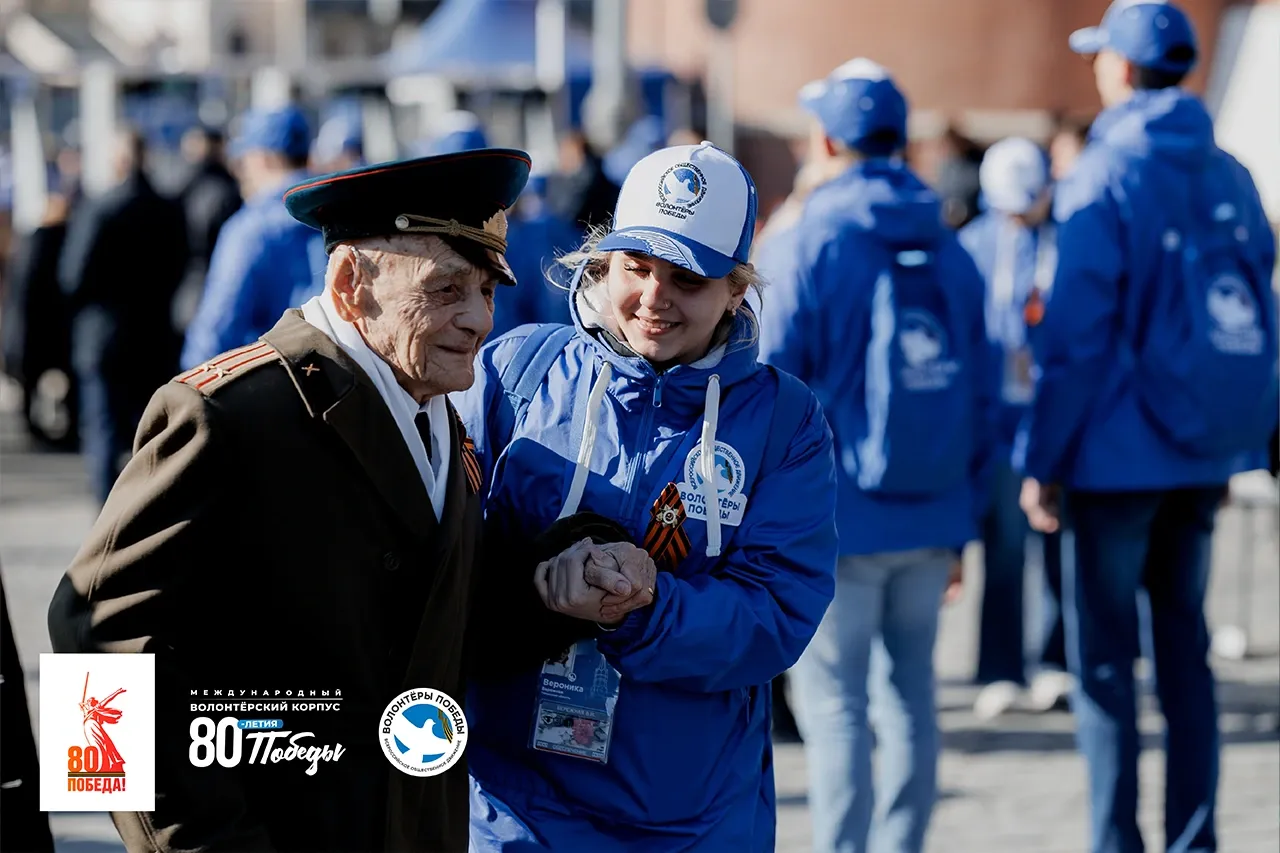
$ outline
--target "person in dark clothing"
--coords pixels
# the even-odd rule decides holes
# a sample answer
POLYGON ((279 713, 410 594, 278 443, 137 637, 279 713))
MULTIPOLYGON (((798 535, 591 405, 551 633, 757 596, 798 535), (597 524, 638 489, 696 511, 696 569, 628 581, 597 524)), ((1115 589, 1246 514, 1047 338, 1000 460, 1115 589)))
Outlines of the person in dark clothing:
POLYGON ((561 146, 561 172, 548 180, 547 204, 554 215, 584 230, 594 225, 606 225, 613 215, 620 188, 606 176, 602 158, 594 152, 583 134, 576 131, 563 138, 561 146))
POLYGON ((192 171, 178 198, 186 214, 190 255, 207 265, 222 226, 243 204, 238 182, 226 166, 223 134, 219 130, 202 127, 192 128, 183 141, 184 154, 192 165, 192 171))
POLYGON ((943 216, 947 225, 958 230, 978 215, 980 190, 978 173, 985 149, 950 124, 943 134, 943 145, 945 153, 938 167, 935 188, 943 202, 943 216))
POLYGON ((57 275, 72 312, 72 363, 79 381, 83 444, 96 497, 104 502, 126 458, 143 411, 153 392, 178 372, 179 339, 171 326, 171 306, 187 262, 187 235, 182 206, 158 194, 144 173, 145 141, 131 128, 119 134, 116 165, 119 184, 96 200, 89 201, 71 221, 57 275))
POLYGON ((204 288, 205 278, 216 241, 224 223, 243 206, 238 182, 225 165, 223 134, 219 130, 197 125, 183 136, 183 155, 192 165, 192 171, 178 198, 183 208, 187 226, 189 257, 187 271, 174 305, 174 331, 183 332, 194 313, 204 288))
POLYGON ((0 710, 0 753, 5 758, 0 772, 0 811, 5 817, 0 823, 0 849, 14 853, 52 853, 55 849, 46 814, 39 809, 39 766, 26 692, 25 677, 10 620, 6 595, 0 582, 0 710))
POLYGON ((70 350, 70 319, 65 298, 58 285, 57 270, 67 231, 68 198, 56 194, 49 197, 44 221, 32 233, 18 241, 10 261, 9 284, 5 295, 3 341, 5 372, 21 384, 23 393, 23 413, 30 435, 38 442, 56 449, 74 450, 77 446, 76 394, 72 374, 70 350), (52 417, 43 412, 47 389, 41 390, 41 378, 51 371, 60 372, 67 380, 57 394, 56 411, 52 417))

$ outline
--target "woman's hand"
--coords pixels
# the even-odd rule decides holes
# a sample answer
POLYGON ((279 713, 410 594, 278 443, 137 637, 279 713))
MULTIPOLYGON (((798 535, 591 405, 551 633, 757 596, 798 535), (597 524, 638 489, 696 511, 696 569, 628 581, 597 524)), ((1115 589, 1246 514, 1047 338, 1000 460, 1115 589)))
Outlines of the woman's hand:
MULTIPOLYGON (((576 618, 603 623, 619 621, 626 613, 652 601, 652 594, 645 589, 634 586, 625 575, 617 571, 619 565, 614 555, 604 550, 606 546, 597 546, 589 539, 584 539, 550 560, 540 564, 535 571, 534 583, 545 606, 554 611, 576 618), (606 595, 615 598, 606 615, 603 604, 606 595)), ((627 566, 638 574, 633 557, 627 566)))

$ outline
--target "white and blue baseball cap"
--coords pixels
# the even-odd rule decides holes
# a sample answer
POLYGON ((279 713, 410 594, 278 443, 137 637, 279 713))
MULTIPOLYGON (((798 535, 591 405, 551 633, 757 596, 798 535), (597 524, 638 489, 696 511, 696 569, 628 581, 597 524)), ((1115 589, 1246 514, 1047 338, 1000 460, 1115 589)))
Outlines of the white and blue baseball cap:
POLYGON ((979 181, 983 197, 988 207, 1005 213, 1017 215, 1027 213, 1042 197, 1049 183, 1049 173, 1047 160, 1043 150, 1028 138, 1010 137, 996 142, 985 153, 979 171, 979 181))
POLYGON ((751 177, 737 160, 705 140, 701 145, 666 147, 644 157, 630 170, 622 186, 615 211, 614 230, 597 245, 602 251, 631 251, 651 255, 708 278, 722 278, 740 264, 747 263, 757 215, 757 192, 751 177))
POLYGON ((1165 0, 1115 0, 1104 15, 1100 25, 1074 31, 1069 38, 1070 48, 1076 53, 1090 55, 1109 48, 1138 66, 1164 72, 1177 73, 1189 71, 1195 63, 1197 55, 1196 37, 1191 22, 1181 9, 1165 0))
POLYGON ((867 58, 855 58, 841 65, 825 78, 805 85, 799 92, 800 105, 819 120, 827 136, 859 152, 874 157, 891 155, 906 144, 908 106, 905 98, 884 67, 867 58))

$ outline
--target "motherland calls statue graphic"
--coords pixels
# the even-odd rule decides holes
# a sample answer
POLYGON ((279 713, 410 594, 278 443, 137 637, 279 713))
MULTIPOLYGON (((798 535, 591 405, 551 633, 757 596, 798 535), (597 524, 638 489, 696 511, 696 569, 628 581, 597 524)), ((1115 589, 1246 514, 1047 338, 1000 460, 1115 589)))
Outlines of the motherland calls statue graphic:
POLYGON ((85 685, 80 706, 83 716, 83 723, 86 740, 96 746, 99 752, 101 762, 98 773, 124 773, 124 760, 104 726, 119 722, 123 711, 110 707, 110 703, 119 695, 124 692, 126 688, 118 688, 103 700, 90 697, 86 699, 90 673, 86 673, 85 685))

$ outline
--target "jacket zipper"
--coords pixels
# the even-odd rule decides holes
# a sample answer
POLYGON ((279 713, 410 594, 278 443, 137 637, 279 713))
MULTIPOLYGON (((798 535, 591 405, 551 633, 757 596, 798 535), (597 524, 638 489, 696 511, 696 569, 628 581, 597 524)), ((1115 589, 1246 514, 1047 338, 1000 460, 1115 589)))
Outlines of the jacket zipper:
POLYGON ((631 464, 626 487, 628 497, 624 506, 623 523, 633 515, 637 498, 635 485, 638 473, 648 450, 648 445, 654 417, 654 412, 661 407, 661 390, 665 376, 658 376, 655 383, 653 395, 653 405, 644 408, 644 416, 638 436, 637 447, 639 451, 631 464))

